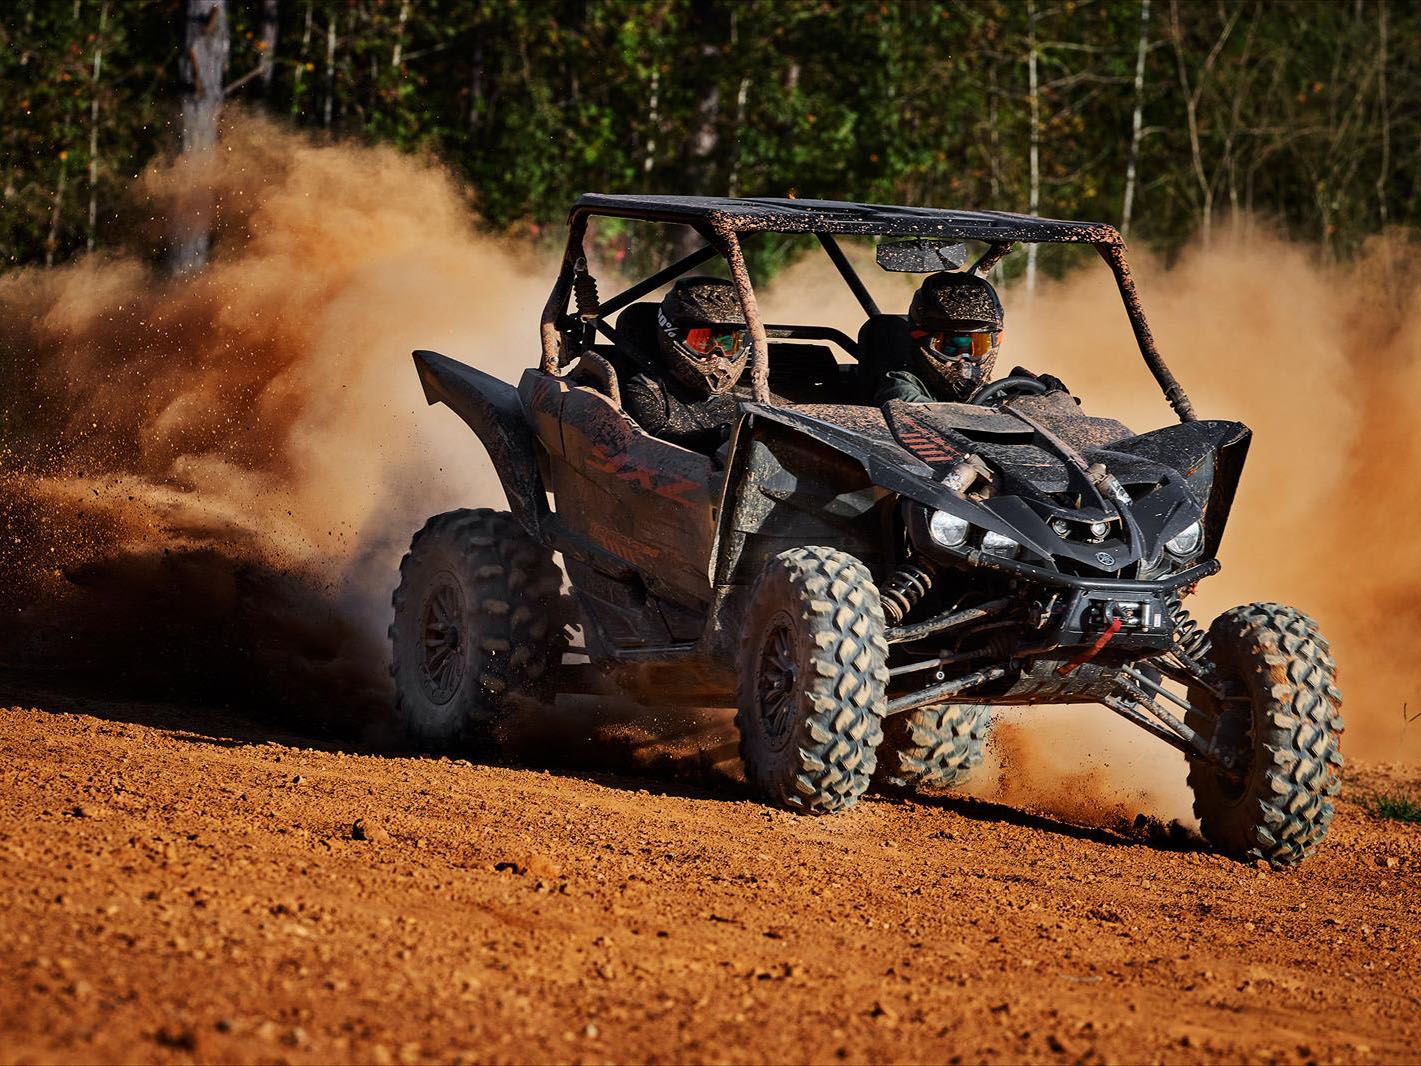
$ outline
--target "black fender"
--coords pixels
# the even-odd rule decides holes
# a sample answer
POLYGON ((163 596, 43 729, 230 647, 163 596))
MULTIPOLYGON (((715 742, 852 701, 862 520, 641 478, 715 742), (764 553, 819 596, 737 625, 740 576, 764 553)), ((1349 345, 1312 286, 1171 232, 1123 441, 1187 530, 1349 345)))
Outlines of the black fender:
POLYGON ((796 425, 750 415, 743 416, 733 435, 709 563, 710 576, 715 585, 742 585, 754 582, 768 557, 785 548, 810 543, 827 543, 852 552, 871 566, 883 556, 884 540, 876 506, 890 493, 873 482, 862 459, 796 425))
POLYGON ((516 388, 482 371, 431 351, 416 350, 412 354, 428 404, 444 403, 474 431, 486 449, 502 484, 512 514, 531 536, 541 540, 544 521, 548 514, 547 498, 538 470, 534 436, 524 417, 516 388))

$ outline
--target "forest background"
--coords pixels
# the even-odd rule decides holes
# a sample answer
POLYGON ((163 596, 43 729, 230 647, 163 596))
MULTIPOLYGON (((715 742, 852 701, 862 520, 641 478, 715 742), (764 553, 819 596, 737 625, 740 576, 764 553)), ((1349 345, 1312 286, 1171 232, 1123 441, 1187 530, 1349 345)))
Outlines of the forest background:
MULTIPOLYGON (((1324 259, 1348 258, 1370 234, 1421 218, 1417 173, 1421 158, 1421 5, 1383 0, 921 0, 907 3, 762 0, 332 0, 204 0, 201 9, 223 8, 221 24, 201 27, 220 48, 222 99, 283 117, 299 128, 437 155, 465 181, 472 207, 489 230, 552 238, 576 193, 586 190, 806 196, 1014 210, 1114 222, 1131 238, 1169 256, 1197 234, 1207 244, 1220 227, 1263 224, 1316 245, 1324 259)), ((1 163, 0 254, 7 265, 55 264, 133 237, 132 182, 149 161, 183 143, 180 101, 195 94, 189 0, 7 0, 0 24, 1 163)), ((794 248, 764 245, 760 268, 780 266, 794 248)))

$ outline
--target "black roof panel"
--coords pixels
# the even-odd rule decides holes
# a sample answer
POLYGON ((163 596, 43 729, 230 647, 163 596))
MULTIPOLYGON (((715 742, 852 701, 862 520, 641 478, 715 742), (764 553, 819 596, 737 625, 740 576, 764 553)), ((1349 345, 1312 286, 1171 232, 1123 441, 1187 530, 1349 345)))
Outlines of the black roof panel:
POLYGON ((809 232, 937 238, 990 242, 1123 244, 1118 231, 1109 224, 1039 218, 1034 216, 1001 212, 968 211, 790 198, 729 198, 653 195, 613 195, 589 193, 578 198, 572 214, 597 214, 666 223, 694 224, 735 232, 809 232))

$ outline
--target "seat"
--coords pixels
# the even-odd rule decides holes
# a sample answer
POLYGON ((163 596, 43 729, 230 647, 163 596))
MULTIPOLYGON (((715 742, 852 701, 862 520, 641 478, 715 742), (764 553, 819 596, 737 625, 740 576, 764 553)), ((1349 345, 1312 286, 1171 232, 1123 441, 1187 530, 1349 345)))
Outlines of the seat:
POLYGON ((644 301, 629 305, 621 311, 615 326, 618 339, 618 353, 643 369, 654 369, 658 364, 658 343, 657 339, 659 302, 644 301))
POLYGON ((840 403, 843 391, 840 367, 831 349, 823 345, 787 342, 776 342, 769 345, 769 366, 768 383, 771 393, 793 403, 840 403))
POLYGON ((914 346, 906 314, 880 314, 869 317, 860 329, 858 335, 859 357, 859 378, 857 385, 862 402, 870 402, 886 375, 892 371, 909 369, 914 346))

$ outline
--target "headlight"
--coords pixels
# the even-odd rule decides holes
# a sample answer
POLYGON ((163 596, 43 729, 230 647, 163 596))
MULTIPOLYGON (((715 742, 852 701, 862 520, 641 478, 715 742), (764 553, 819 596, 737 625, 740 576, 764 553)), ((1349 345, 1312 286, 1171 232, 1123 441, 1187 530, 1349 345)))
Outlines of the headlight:
POLYGON ((1001 556, 1014 557, 1020 550, 1020 543, 1009 537, 992 531, 988 531, 983 535, 982 548, 985 553, 1001 556))
POLYGON ((1202 526, 1200 521, 1196 520, 1166 542, 1166 547, 1171 554, 1180 557, 1188 557, 1198 550, 1202 540, 1202 526))
POLYGON ((965 543, 970 525, 966 520, 939 510, 934 512, 929 521, 929 533, 934 542, 942 546, 952 548, 961 546, 965 543))

